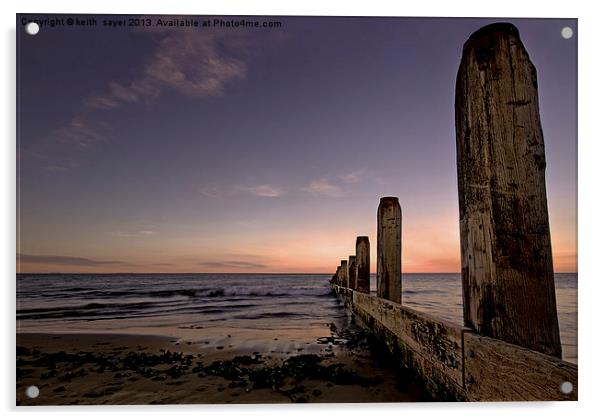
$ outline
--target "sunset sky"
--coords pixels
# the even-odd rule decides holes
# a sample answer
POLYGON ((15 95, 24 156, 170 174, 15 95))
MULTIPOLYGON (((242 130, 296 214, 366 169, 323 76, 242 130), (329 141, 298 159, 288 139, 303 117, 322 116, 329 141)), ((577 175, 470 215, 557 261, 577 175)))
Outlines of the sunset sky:
POLYGON ((35 37, 18 30, 18 225, 17 270, 25 272, 334 272, 339 261, 354 253, 357 235, 370 235, 374 272, 376 251, 376 210, 381 196, 399 196, 403 215, 403 272, 460 272, 460 258, 454 115, 455 80, 465 39, 480 26, 499 20, 514 22, 538 71, 540 107, 548 164, 546 175, 555 271, 577 271, 577 123, 577 21, 573 20, 270 17, 252 19, 281 22, 283 27, 250 29, 175 29, 43 27, 35 37), (571 26, 575 36, 565 40, 560 31, 571 26))

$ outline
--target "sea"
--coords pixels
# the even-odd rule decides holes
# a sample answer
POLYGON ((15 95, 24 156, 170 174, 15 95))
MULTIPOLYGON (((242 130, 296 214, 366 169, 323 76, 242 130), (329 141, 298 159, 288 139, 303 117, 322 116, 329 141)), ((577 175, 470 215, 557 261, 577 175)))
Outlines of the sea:
MULTIPOLYGON (((16 315, 18 332, 31 332, 100 331, 107 329, 126 331, 137 328, 149 329, 170 326, 210 327, 271 330, 274 334, 290 328, 301 328, 305 325, 328 324, 347 315, 333 293, 328 282, 331 276, 326 274, 17 274, 17 288, 16 315)), ((408 306, 450 322, 462 325, 461 274, 403 274, 402 302, 408 306)), ((560 332, 564 359, 577 364, 577 273, 556 273, 555 280, 560 332)), ((371 279, 372 294, 376 292, 376 280, 374 274, 371 279)))

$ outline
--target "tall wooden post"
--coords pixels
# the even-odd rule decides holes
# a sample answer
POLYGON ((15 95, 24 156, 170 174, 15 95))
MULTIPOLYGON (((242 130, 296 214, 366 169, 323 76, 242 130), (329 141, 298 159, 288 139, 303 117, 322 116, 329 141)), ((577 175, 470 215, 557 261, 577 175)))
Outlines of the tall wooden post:
POLYGON ((384 197, 380 199, 377 216, 377 296, 399 303, 401 303, 401 208, 397 197, 384 197))
POLYGON ((368 236, 358 236, 356 240, 356 290, 360 292, 370 294, 370 245, 368 236))
POLYGON ((555 356, 561 356, 545 182, 545 151, 539 113, 536 69, 531 62, 515 26, 508 23, 498 23, 484 27, 472 34, 464 46, 456 83, 456 134, 459 192, 462 274, 465 324, 483 334, 555 356))
POLYGON ((341 286, 347 288, 349 287, 348 278, 348 264, 347 260, 341 260, 341 274, 342 282, 341 286))
POLYGON ((356 281, 356 256, 349 256, 348 263, 348 278, 349 288, 353 290, 356 290, 357 286, 356 281))

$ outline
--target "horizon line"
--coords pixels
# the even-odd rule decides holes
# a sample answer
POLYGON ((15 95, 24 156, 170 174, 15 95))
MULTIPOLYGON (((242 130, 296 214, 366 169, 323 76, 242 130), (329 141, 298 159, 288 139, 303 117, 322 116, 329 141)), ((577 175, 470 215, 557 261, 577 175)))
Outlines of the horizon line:
MULTIPOLYGON (((98 275, 136 274, 144 275, 145 274, 166 274, 173 275, 178 274, 182 275, 199 274, 216 274, 239 275, 333 275, 336 273, 310 272, 16 272, 17 275, 98 275)), ((402 272, 401 275, 408 274, 463 274, 460 272, 436 272, 418 271, 416 272, 402 272)), ((578 271, 555 271, 554 274, 578 274, 578 271)), ((370 275, 377 275, 377 272, 371 272, 370 275)))

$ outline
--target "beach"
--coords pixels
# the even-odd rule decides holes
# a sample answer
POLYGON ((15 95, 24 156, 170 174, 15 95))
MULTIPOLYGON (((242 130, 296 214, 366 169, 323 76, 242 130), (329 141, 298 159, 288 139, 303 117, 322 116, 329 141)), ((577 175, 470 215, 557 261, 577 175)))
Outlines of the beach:
MULTIPOLYGON (((332 291, 326 275, 219 274, 124 274, 106 275, 25 274, 17 276, 17 405, 67 404, 161 404, 192 403, 392 402, 429 400, 422 384, 411 371, 399 371, 379 343, 375 343, 332 291), (24 392, 31 384, 40 388, 40 396, 29 399, 24 392)), ((403 304, 450 322, 461 323, 461 283, 459 274, 408 274, 403 277, 403 304)), ((576 275, 557 275, 557 293, 565 359, 576 361, 576 275)))
POLYGON ((415 402, 422 401, 578 401, 577 86, 578 19, 302 16, 51 15, 24 13, 16 15, 16 236, 16 406, 415 402))
POLYGON ((411 371, 389 369, 386 355, 375 357, 376 348, 358 328, 337 329, 334 325, 324 329, 325 336, 301 343, 299 332, 285 333, 264 341, 255 338, 253 346, 245 346, 244 331, 221 331, 222 338, 204 335, 209 341, 193 341, 183 338, 137 334, 82 333, 78 334, 18 334, 17 339, 17 405, 153 404, 274 403, 381 402, 430 401, 420 382, 411 371), (33 385, 40 389, 40 396, 34 399, 26 397, 26 388, 33 385))

